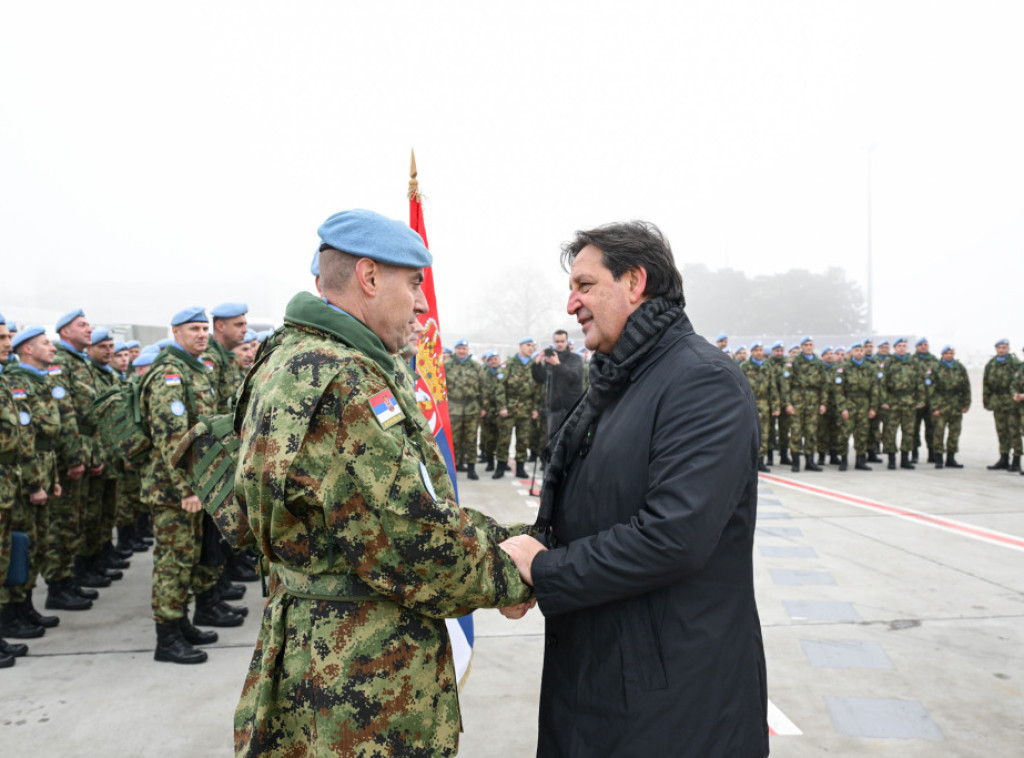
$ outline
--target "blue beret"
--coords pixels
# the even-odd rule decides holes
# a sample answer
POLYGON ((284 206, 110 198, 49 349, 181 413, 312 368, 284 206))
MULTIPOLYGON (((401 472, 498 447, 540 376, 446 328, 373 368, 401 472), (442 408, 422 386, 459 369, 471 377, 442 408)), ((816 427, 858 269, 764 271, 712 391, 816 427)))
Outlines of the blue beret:
POLYGON ((1 313, 0 315, 0 324, 4 324, 6 323, 5 319, 1 313))
MULTIPOLYGON (((45 334, 45 328, 40 326, 31 326, 18 332, 16 336, 12 340, 12 349, 15 349, 22 344, 40 335, 45 334)), ((2 317, 0 317, 0 323, 2 323, 2 317)))
POLYGON ((520 340, 518 344, 521 345, 528 343, 535 342, 535 339, 532 337, 525 337, 520 340))
POLYGON ((784 342, 780 340, 778 340, 771 345, 771 349, 773 350, 777 348, 784 348, 784 342))
POLYGON ((137 356, 132 363, 133 366, 140 367, 149 366, 159 353, 153 352, 148 352, 144 351, 137 356))
POLYGON ((174 344, 174 340, 171 338, 164 338, 155 343, 157 347, 161 350, 174 344))
POLYGON ((141 348, 140 354, 158 354, 162 348, 158 344, 150 344, 141 348))
POLYGON ((18 328, 17 323, 13 321, 8 321, 7 324, 9 332, 13 334, 17 332, 18 328))
POLYGON ((887 339, 882 339, 878 344, 879 347, 889 344, 889 340, 887 339))
POLYGON ((813 340, 812 336, 808 335, 806 335, 801 338, 800 343, 801 346, 805 343, 813 340))
POLYGON ((228 302, 215 306, 210 313, 212 317, 217 319, 234 318, 248 313, 248 306, 244 303, 236 303, 228 302))
POLYGON ((482 357, 484 360, 488 360, 492 357, 496 356, 497 354, 495 351, 489 350, 483 353, 482 357))
POLYGON ((319 263, 320 257, 320 252, 318 249, 314 254, 311 264, 310 268, 311 274, 315 277, 320 275, 320 267, 319 263))
POLYGON ((1009 343, 1007 338, 1001 338, 995 342, 995 346, 998 346, 1002 344, 1009 346, 1009 343))
POLYGON ((916 341, 915 346, 919 346, 923 343, 929 342, 928 341, 927 337, 921 337, 916 341))
POLYGON ((196 322, 207 323, 209 320, 203 308, 198 306, 184 309, 173 316, 171 322, 171 326, 179 326, 184 324, 196 322))
POLYGON ((251 330, 247 330, 243 339, 243 343, 249 343, 258 339, 256 332, 251 330))
POLYGON ((851 350, 855 348, 863 348, 864 346, 862 342, 854 342, 850 347, 851 350))
POLYGON ((265 330, 257 332, 257 339, 260 343, 264 342, 267 338, 271 336, 273 332, 272 330, 265 330))
POLYGON ((871 338, 869 337, 865 337, 862 341, 863 346, 864 345, 869 344, 874 344, 871 338))
POLYGON ((585 346, 576 350, 576 353, 581 355, 586 351, 586 347, 585 346))
POLYGON ((728 335, 725 333, 721 333, 716 337, 715 341, 717 342, 728 338, 728 335))
POLYGON ((451 354, 453 353, 452 349, 448 347, 444 347, 443 350, 443 352, 447 354, 451 354))
POLYGON ((61 316, 56 323, 55 330, 58 332, 77 318, 80 317, 84 317, 84 312, 81 308, 76 310, 70 311, 61 316))
POLYGON ((113 341, 113 337, 109 329, 103 328, 99 329, 93 330, 91 336, 91 345, 95 345, 105 341, 113 341))
POLYGON ((744 345, 741 345, 736 348, 736 352, 743 351, 741 350, 745 350, 748 348, 744 345))
POLYGON ((114 353, 118 353, 124 351, 128 349, 127 343, 123 341, 115 341, 114 348, 114 353))
POLYGON ((752 350, 755 348, 759 347, 763 347, 763 343, 759 341, 754 341, 756 342, 751 343, 750 349, 752 350))
POLYGON ((455 341, 454 347, 464 346, 468 346, 469 345, 468 340, 465 339, 461 339, 456 342, 455 341))
POLYGON ((821 350, 821 354, 824 355, 825 353, 832 352, 833 348, 831 346, 825 345, 821 350))
POLYGON ((141 343, 137 340, 130 340, 126 342, 126 346, 128 349, 137 348, 141 348, 141 343))
POLYGON ((836 346, 833 351, 840 352, 846 352, 846 348, 847 347, 839 345, 841 346, 836 346))
POLYGON ((727 355, 731 355, 732 354, 728 347, 724 347, 723 349, 722 347, 722 352, 727 355))
POLYGON ((902 343, 906 343, 907 339, 904 337, 897 337, 893 342, 893 346, 897 345, 902 342, 902 343))
POLYGON ((954 350, 954 347, 951 345, 945 345, 940 352, 940 354, 945 352, 954 350))
MULTIPOLYGON (((317 230, 323 243, 330 247, 356 256, 370 258, 379 262, 411 268, 429 267, 432 263, 432 256, 419 234, 406 224, 367 210, 357 209, 337 213, 329 217, 317 230)), ((315 266, 319 269, 318 260, 315 266)))
POLYGON ((801 347, 797 344, 795 344, 790 346, 789 350, 799 349, 801 347))

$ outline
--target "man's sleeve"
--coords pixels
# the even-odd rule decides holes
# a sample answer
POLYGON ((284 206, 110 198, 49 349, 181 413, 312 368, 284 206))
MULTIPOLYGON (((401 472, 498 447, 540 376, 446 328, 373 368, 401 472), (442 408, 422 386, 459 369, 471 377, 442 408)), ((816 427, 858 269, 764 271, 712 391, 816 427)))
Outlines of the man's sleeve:
POLYGON ((302 456, 324 472, 317 494, 322 500, 326 523, 339 547, 356 574, 378 592, 404 606, 433 617, 458 616, 475 607, 502 607, 525 601, 532 591, 522 582, 513 562, 496 544, 500 533, 480 515, 459 508, 454 502, 438 497, 418 446, 409 438, 382 427, 367 401, 373 393, 352 389, 358 382, 335 380, 333 388, 320 400, 322 417, 314 421, 305 439, 302 456), (320 436, 320 430, 333 429, 335 434, 320 436))
POLYGON ((745 489, 751 486, 758 443, 756 412, 739 382, 744 381, 722 367, 703 364, 690 370, 680 381, 680 391, 666 392, 659 401, 648 473, 648 489, 643 507, 629 522, 537 555, 531 569, 538 601, 545 616, 561 614, 649 592, 674 583, 700 570, 712 554, 745 489))
POLYGON ((173 464, 171 457, 179 443, 189 429, 186 395, 183 382, 188 380, 179 375, 176 382, 168 378, 174 375, 175 369, 162 366, 157 369, 157 374, 149 378, 144 389, 148 397, 147 420, 152 440, 153 454, 159 458, 162 471, 168 478, 179 500, 194 494, 182 471, 173 464))

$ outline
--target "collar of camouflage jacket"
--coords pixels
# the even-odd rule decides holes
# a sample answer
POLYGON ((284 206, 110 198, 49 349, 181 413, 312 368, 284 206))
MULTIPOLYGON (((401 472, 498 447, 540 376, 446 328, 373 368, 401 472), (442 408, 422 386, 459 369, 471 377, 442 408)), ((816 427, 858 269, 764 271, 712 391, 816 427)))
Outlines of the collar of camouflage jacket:
POLYGON ((394 376, 395 371, 394 360, 376 334, 365 324, 354 317, 335 310, 331 306, 307 292, 301 292, 294 296, 286 307, 285 318, 286 322, 307 326, 331 334, 347 345, 359 351, 377 363, 384 371, 387 376, 394 376))
POLYGON ((180 348, 176 345, 171 345, 165 348, 165 352, 186 363, 187 365, 203 374, 207 372, 206 366, 195 357, 180 348))

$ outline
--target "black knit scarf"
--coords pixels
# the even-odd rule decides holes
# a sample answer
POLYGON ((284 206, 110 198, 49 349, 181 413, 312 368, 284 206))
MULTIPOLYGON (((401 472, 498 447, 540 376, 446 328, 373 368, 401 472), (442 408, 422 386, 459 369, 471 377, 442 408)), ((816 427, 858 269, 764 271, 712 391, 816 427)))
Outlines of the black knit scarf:
POLYGON ((641 364, 663 335, 667 327, 683 315, 683 307, 679 301, 660 296, 642 303, 629 317, 611 354, 594 353, 590 364, 588 389, 572 409, 543 452, 544 459, 547 463, 541 494, 539 513, 535 525, 541 533, 547 531, 553 521, 555 501, 569 463, 574 455, 589 448, 589 441, 594 425, 608 405, 625 390, 632 372, 641 364))

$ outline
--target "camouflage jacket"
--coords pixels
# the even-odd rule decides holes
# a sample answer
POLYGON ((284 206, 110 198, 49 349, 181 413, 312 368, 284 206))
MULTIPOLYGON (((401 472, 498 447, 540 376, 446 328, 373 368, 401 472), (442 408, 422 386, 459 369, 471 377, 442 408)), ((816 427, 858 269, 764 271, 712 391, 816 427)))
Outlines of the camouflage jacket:
POLYGON ((484 393, 485 383, 484 368, 470 356, 463 361, 454 358, 445 365, 447 394, 449 406, 450 415, 478 415, 484 404, 484 393))
POLYGON ((20 364, 8 368, 5 374, 17 405, 29 414, 32 440, 31 458, 22 464, 22 477, 25 488, 30 493, 41 489, 51 491, 57 475, 57 450, 61 442, 61 411, 58 399, 52 395, 47 373, 30 366, 20 364))
POLYGON ((83 463, 87 466, 95 466, 101 462, 101 457, 94 440, 97 429, 96 419, 91 404, 98 394, 89 358, 62 341, 57 344, 54 365, 50 371, 55 387, 61 387, 60 392, 69 398, 75 414, 75 428, 78 435, 83 463))
MULTIPOLYGON (((104 464, 104 469, 102 475, 104 479, 117 479, 123 470, 123 462, 112 455, 111 451, 103 449, 99 428, 111 420, 97 416, 96 421, 97 430, 93 438, 93 456, 94 462, 98 457, 104 464)), ((124 380, 109 365, 105 366, 90 362, 90 366, 97 397, 116 387, 124 380)))
POLYGON ((829 376, 826 365, 814 354, 809 360, 801 353, 785 363, 784 377, 788 382, 792 403, 797 393, 813 398, 815 405, 827 405, 829 391, 828 380, 829 376))
POLYGON ((484 370, 484 409, 489 415, 494 414, 506 407, 505 376, 505 367, 494 369, 488 366, 484 370))
POLYGON ((877 379, 877 366, 865 360, 858 364, 855 360, 851 359, 835 369, 833 377, 835 400, 838 412, 855 410, 855 405, 866 403, 868 410, 877 410, 879 403, 879 385, 877 379))
POLYGON ((149 430, 152 441, 152 451, 140 470, 143 501, 151 505, 165 505, 176 504, 193 493, 184 474, 172 464, 171 458, 179 442, 196 422, 198 415, 214 415, 217 411, 217 402, 211 372, 197 359, 173 345, 166 348, 154 362, 142 380, 140 390, 140 406, 143 419, 149 430))
POLYGON ((388 749, 395 755, 453 755, 460 726, 452 656, 443 617, 458 616, 475 607, 506 606, 529 598, 530 591, 497 543, 527 526, 503 527, 481 513, 457 506, 446 467, 426 421, 380 340, 361 322, 338 313, 306 292, 290 301, 280 342, 246 378, 235 417, 241 436, 235 492, 246 507, 258 543, 279 583, 268 601, 257 646, 235 717, 235 753, 250 755, 271 753, 370 755, 388 749), (306 677, 318 670, 317 701, 312 700, 306 677))
POLYGON ((507 363, 504 369, 505 373, 505 384, 506 406, 510 416, 530 415, 534 410, 539 412, 543 404, 543 386, 534 381, 531 371, 531 361, 523 364, 518 353, 507 358, 507 363))
POLYGON ((751 358, 741 363, 740 367, 750 384, 755 398, 758 404, 766 403, 771 411, 779 408, 778 388, 776 370, 767 359, 759 365, 751 358))
POLYGON ((965 366, 955 359, 950 365, 940 360, 932 372, 926 391, 929 406, 936 410, 966 410, 970 408, 971 402, 971 391, 969 375, 965 366))
POLYGON ((233 353, 225 348, 216 340, 211 337, 207 351, 200 360, 208 367, 212 366, 212 372, 214 376, 214 387, 217 393, 218 401, 218 413, 229 413, 237 391, 241 385, 243 377, 243 372, 233 353))
POLYGON ((983 378, 983 406, 986 410, 995 411, 1003 411, 1012 409, 1017 406, 1012 399, 1012 381, 1020 365, 1014 354, 1009 354, 1002 360, 994 356, 986 365, 983 378))
POLYGON ((897 356, 891 356, 885 364, 880 381, 880 404, 887 405, 891 408, 896 407, 916 407, 925 403, 925 387, 922 367, 907 356, 904 360, 897 356))
MULTIPOLYGON (((7 381, 8 371, 0 366, 0 511, 7 510, 13 507, 21 482, 21 463, 31 455, 30 441, 23 427, 23 417, 11 392, 7 381)), ((10 546, 4 545, 0 549, 8 550, 10 546)), ((0 518, 7 518, 2 513, 0 518)))
POLYGON ((775 374, 777 389, 777 394, 779 398, 779 408, 783 409, 790 404, 789 391, 789 383, 788 379, 791 373, 787 367, 788 357, 777 358, 774 356, 770 356, 766 359, 771 365, 775 374))

